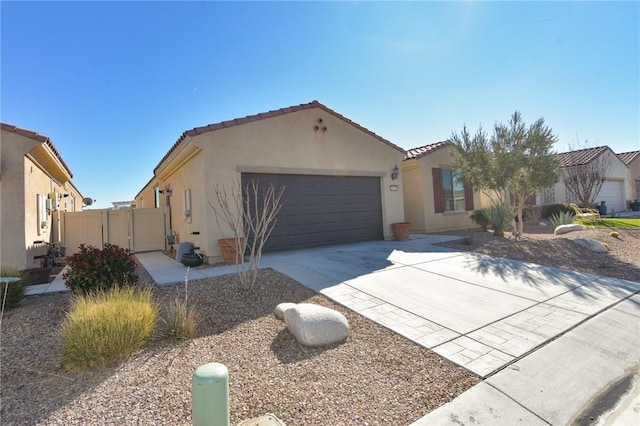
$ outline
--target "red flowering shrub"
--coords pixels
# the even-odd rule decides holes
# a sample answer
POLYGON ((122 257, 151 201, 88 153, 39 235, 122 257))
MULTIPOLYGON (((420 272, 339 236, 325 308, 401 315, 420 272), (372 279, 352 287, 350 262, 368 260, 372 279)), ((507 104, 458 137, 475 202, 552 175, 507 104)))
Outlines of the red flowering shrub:
POLYGON ((96 290, 104 290, 114 287, 119 287, 137 284, 138 278, 135 272, 137 266, 131 251, 105 242, 103 250, 92 246, 83 244, 79 245, 80 252, 66 258, 69 267, 63 276, 66 282, 66 286, 76 293, 86 293, 96 290))

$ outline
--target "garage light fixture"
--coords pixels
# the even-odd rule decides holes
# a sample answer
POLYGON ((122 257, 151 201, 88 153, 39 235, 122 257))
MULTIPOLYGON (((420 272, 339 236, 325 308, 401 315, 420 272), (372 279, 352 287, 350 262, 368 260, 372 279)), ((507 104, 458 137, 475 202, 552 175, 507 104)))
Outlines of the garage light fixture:
POLYGON ((400 171, 397 165, 396 165, 393 170, 391 174, 391 179, 393 180, 397 179, 399 175, 399 171, 400 171))

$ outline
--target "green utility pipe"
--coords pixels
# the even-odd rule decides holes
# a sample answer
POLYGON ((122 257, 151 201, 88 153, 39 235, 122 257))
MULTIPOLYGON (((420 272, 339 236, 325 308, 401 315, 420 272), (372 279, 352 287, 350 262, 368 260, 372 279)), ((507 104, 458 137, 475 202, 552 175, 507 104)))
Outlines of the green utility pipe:
POLYGON ((228 370, 226 366, 220 363, 208 363, 197 368, 192 377, 192 418, 194 426, 230 426, 229 398, 229 385, 228 370))

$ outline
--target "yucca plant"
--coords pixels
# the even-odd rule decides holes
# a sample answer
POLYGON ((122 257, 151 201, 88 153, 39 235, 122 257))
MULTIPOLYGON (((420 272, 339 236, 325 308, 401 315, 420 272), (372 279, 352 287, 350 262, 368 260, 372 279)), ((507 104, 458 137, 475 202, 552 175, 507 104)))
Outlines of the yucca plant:
POLYGON ((573 212, 564 211, 560 211, 551 215, 549 219, 554 227, 554 228, 561 225, 571 224, 575 221, 575 216, 573 212))
POLYGON ((511 223, 515 216, 515 212, 509 204, 502 202, 491 204, 491 206, 486 210, 486 216, 494 232, 493 232, 495 236, 504 236, 504 232, 507 226, 511 223))
POLYGON ((70 370, 83 370, 89 368, 101 367, 116 363, 126 358, 142 347, 152 334, 156 319, 157 306, 153 301, 150 289, 140 291, 130 287, 115 287, 107 291, 100 291, 78 296, 73 301, 70 311, 62 325, 61 334, 63 345, 63 365, 70 370))

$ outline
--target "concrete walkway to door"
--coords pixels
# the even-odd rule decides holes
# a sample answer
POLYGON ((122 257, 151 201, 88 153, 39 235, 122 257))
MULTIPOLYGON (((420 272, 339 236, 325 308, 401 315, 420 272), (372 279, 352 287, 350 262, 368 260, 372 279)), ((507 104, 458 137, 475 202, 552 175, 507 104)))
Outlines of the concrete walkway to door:
MULTIPOLYGON (((433 244, 454 238, 443 236, 413 236, 409 242, 377 241, 263 255, 262 267, 271 267, 322 293, 339 303, 476 373, 485 380, 456 399, 419 420, 416 424, 566 424, 589 408, 588 403, 601 397, 615 383, 625 377, 636 377, 640 360, 640 283, 626 281, 468 253, 456 252, 433 244)), ((151 263, 161 253, 137 254, 139 259, 160 285, 162 275, 176 283, 184 272, 174 266, 159 274, 157 268, 166 262, 158 258, 155 268, 151 263)), ((216 269, 216 274, 234 272, 233 266, 197 271, 203 275, 216 269)))

